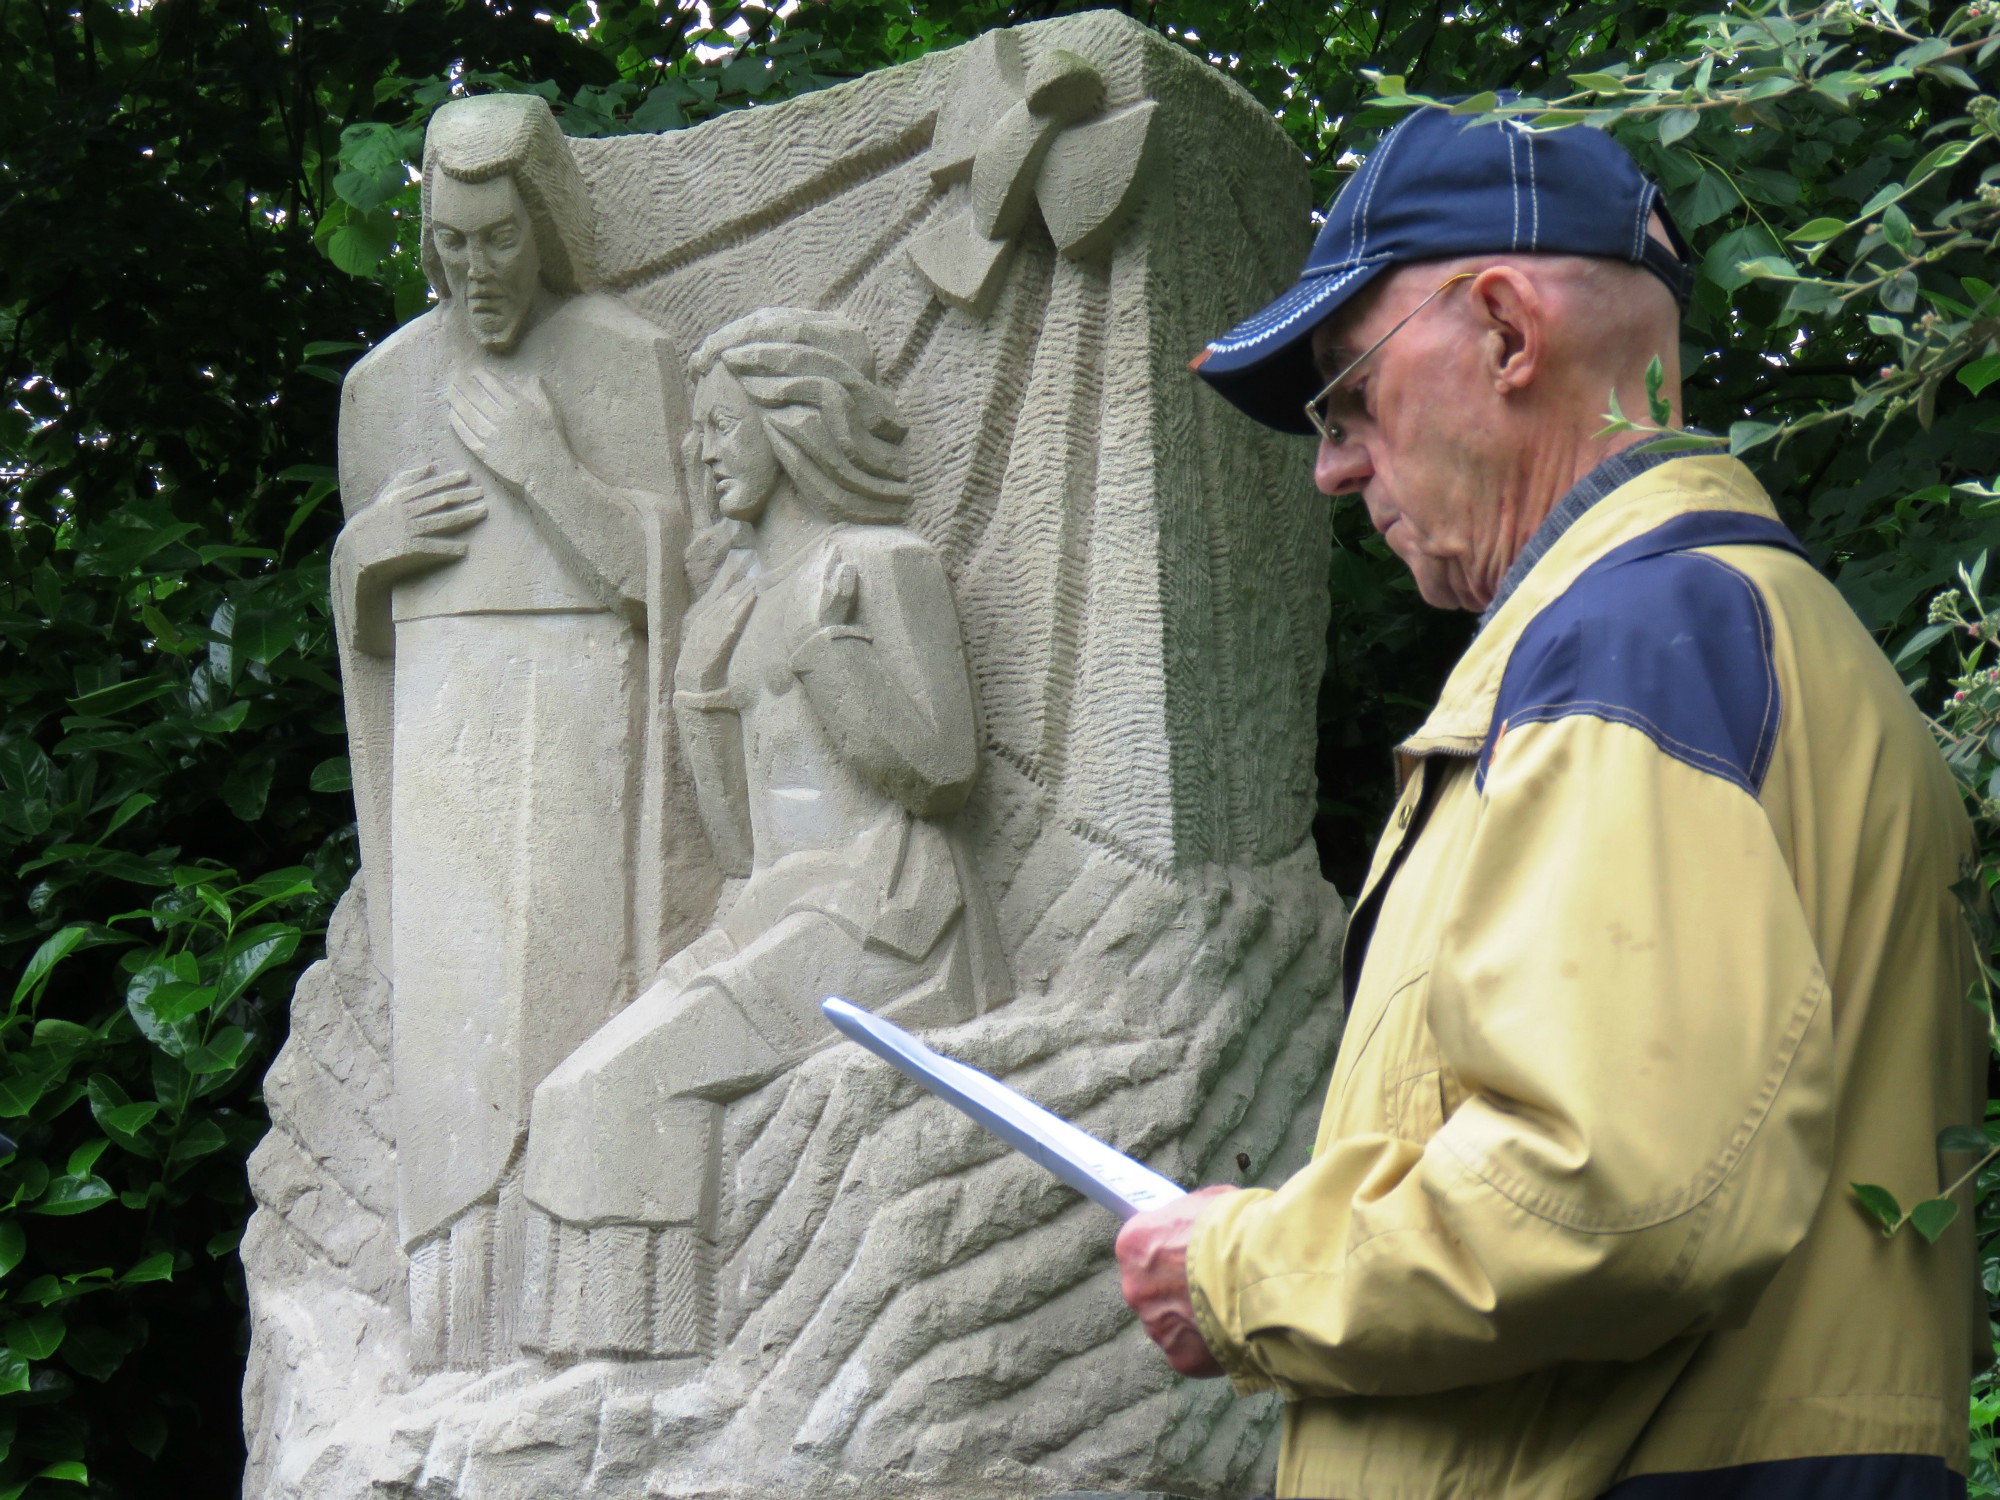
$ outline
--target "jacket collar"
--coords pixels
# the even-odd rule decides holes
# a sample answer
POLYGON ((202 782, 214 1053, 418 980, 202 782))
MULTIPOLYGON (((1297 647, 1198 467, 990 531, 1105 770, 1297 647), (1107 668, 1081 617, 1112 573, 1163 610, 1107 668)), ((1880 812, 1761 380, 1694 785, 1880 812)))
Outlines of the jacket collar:
POLYGON ((1434 754, 1474 756, 1486 738, 1504 671, 1523 630, 1544 608, 1561 596, 1587 567, 1613 549, 1683 515, 1704 511, 1745 513, 1776 520, 1776 511, 1766 493, 1742 462, 1726 457, 1686 456, 1663 462, 1618 487, 1579 517, 1549 548, 1474 638, 1450 676, 1425 725, 1397 748, 1399 771, 1405 777, 1413 761, 1434 754))

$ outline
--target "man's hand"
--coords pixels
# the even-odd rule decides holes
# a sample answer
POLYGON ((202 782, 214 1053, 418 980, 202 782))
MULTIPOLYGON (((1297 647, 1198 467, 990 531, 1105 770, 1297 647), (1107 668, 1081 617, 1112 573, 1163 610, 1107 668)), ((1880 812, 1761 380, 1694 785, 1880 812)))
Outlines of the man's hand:
POLYGON ((1209 1201, 1239 1189, 1219 1184, 1196 1191, 1164 1207, 1136 1215, 1124 1225, 1114 1247, 1121 1271, 1121 1291, 1148 1335, 1163 1349, 1170 1365, 1182 1375, 1206 1378, 1225 1373, 1203 1340, 1196 1325, 1186 1272, 1187 1248, 1194 1222, 1209 1201))
POLYGON ((455 376, 448 397, 452 427, 468 450, 502 480, 517 489, 532 489, 537 482, 569 471, 576 466, 558 414, 539 376, 532 376, 517 386, 488 370, 475 368, 455 376))

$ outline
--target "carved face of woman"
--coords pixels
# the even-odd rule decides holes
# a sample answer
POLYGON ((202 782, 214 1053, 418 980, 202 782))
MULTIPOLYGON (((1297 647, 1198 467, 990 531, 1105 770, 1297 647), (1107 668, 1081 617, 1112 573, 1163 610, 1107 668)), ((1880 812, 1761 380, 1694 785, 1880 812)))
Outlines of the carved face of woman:
POLYGON ((431 231, 451 295, 462 308, 473 333, 483 346, 500 354, 512 349, 528 325, 540 284, 541 259, 526 206, 510 175, 470 184, 438 171, 432 186, 431 231))
POLYGON ((700 456, 716 482, 719 509, 729 519, 755 523, 761 516, 783 473, 764 429, 763 417, 737 379, 719 364, 702 377, 695 393, 694 416, 701 435, 700 456))

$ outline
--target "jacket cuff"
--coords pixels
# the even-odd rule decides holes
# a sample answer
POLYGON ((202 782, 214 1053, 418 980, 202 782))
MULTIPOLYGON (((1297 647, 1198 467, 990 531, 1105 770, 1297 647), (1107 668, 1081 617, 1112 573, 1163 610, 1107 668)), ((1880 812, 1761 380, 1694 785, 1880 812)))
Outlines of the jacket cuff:
POLYGON ((1224 1232, 1224 1221, 1230 1217, 1226 1206, 1242 1207, 1240 1200, 1259 1192, 1251 1190, 1245 1193, 1222 1195, 1205 1207, 1192 1228, 1186 1255, 1186 1273, 1196 1326, 1212 1356, 1222 1365, 1238 1395, 1249 1395, 1275 1389, 1275 1383, 1251 1363, 1247 1346, 1232 1337, 1216 1303, 1231 1307, 1235 1300, 1230 1287, 1208 1284, 1227 1263, 1227 1258, 1213 1242, 1224 1232))

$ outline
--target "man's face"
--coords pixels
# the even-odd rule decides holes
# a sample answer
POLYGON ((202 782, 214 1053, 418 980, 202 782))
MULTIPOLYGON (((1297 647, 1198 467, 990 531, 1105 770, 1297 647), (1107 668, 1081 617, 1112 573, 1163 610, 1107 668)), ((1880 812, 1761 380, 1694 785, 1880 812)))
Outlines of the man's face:
POLYGON ((510 175, 475 183, 463 182, 440 170, 433 181, 430 228, 452 298, 462 309, 472 331, 483 346, 500 354, 512 349, 528 325, 540 285, 541 261, 525 203, 510 175))
MULTIPOLYGON (((1387 544, 1410 567, 1425 602, 1444 608, 1483 609, 1492 596, 1491 561, 1499 541, 1495 474, 1488 451, 1493 386, 1480 361, 1479 336, 1468 326, 1463 305, 1468 284, 1461 282, 1424 308, 1346 379, 1329 402, 1329 414, 1345 432, 1338 446, 1322 440, 1315 464, 1315 486, 1330 496, 1358 492, 1387 544)), ((1436 287, 1447 273, 1422 264, 1393 271, 1354 306, 1343 308, 1315 331, 1311 345, 1323 379, 1337 373, 1391 329, 1436 287)))
POLYGON ((696 388, 693 416, 700 434, 700 457, 716 482, 718 507, 726 518, 754 523, 758 520, 780 481, 781 468, 764 430, 763 420, 737 379, 719 364, 702 377, 696 388))

